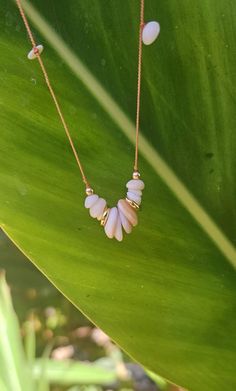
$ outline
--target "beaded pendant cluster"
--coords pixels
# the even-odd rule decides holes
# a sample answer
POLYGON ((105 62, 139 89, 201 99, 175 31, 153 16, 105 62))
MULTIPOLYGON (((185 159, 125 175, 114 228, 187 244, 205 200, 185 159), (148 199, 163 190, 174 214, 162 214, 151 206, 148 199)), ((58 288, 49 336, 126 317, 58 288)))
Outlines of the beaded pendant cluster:
POLYGON ((140 174, 137 172, 133 172, 133 178, 126 183, 127 191, 126 198, 118 200, 117 206, 109 208, 105 199, 101 198, 97 194, 93 194, 93 190, 87 187, 86 192, 87 196, 85 200, 85 208, 89 209, 90 216, 97 219, 104 228, 105 233, 109 239, 115 238, 119 241, 123 241, 123 232, 130 233, 133 227, 137 225, 138 223, 137 211, 139 210, 141 202, 142 192, 145 186, 143 181, 140 178, 140 174))

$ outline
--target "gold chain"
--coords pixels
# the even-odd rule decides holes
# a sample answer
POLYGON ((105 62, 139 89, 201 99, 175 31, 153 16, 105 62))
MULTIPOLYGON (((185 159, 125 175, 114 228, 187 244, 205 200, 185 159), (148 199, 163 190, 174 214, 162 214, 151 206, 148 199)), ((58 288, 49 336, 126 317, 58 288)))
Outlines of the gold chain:
MULTIPOLYGON (((90 188, 90 185, 85 175, 83 167, 77 152, 72 138, 67 124, 56 96, 53 88, 51 84, 50 80, 34 38, 30 27, 20 0, 16 0, 17 5, 25 26, 35 54, 37 58, 44 76, 46 83, 55 105, 59 116, 71 147, 75 158, 81 173, 82 179, 86 186, 86 189, 90 188)), ((139 38, 138 61, 138 71, 137 94, 136 123, 135 150, 134 170, 138 172, 138 143, 139 129, 140 107, 141 78, 142 51, 142 31, 144 24, 144 0, 140 0, 140 15, 139 38)))
POLYGON ((144 24, 144 0, 140 0, 140 17, 139 34, 139 38, 138 59, 138 73, 137 90, 137 94, 136 115, 136 126, 135 147, 135 151, 134 170, 138 172, 138 148, 139 134, 140 114, 140 105, 141 85, 141 79, 142 59, 142 32, 144 24))

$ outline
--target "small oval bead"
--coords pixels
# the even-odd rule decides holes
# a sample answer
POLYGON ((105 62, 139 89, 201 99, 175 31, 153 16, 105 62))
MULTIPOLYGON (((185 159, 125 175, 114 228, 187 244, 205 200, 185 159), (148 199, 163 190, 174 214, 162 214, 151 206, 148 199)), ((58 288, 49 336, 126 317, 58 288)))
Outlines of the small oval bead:
POLYGON ((129 190, 133 189, 134 190, 143 190, 145 186, 143 181, 139 179, 133 179, 128 182, 127 182, 126 186, 129 190))
POLYGON ((93 193, 93 189, 91 188, 86 188, 86 194, 88 195, 92 195, 93 193))
POLYGON ((118 211, 116 207, 114 207, 110 209, 109 215, 106 223, 104 228, 105 232, 108 237, 109 238, 113 238, 115 233, 116 226, 118 214, 118 211))
POLYGON ((159 23, 155 21, 152 21, 145 24, 142 33, 142 40, 145 45, 149 45, 153 43, 156 39, 158 36, 160 32, 160 25, 159 23))
POLYGON ((130 200, 136 202, 139 206, 141 203, 141 197, 134 193, 130 191, 128 191, 127 194, 127 198, 130 199, 130 200))
POLYGON ((123 237, 122 227, 120 217, 118 213, 118 215, 116 225, 114 237, 115 235, 115 237, 118 241, 122 241, 123 237))
POLYGON ((133 226, 136 226, 138 222, 137 214, 136 213, 134 209, 130 206, 126 200, 122 199, 118 201, 118 208, 124 215, 129 221, 133 226))
POLYGON ((132 230, 132 226, 128 219, 125 216, 121 211, 122 210, 119 210, 119 214, 121 222, 123 228, 126 233, 130 233, 132 230))
POLYGON ((129 191, 136 195, 141 197, 142 195, 142 191, 140 190, 130 189, 129 191))
POLYGON ((86 207, 84 208, 91 208, 97 201, 99 197, 97 196, 99 195, 94 194, 92 195, 90 195, 86 197, 84 206, 86 207))
POLYGON ((133 175, 133 179, 139 179, 140 177, 140 173, 138 171, 134 171, 132 177, 133 175))
POLYGON ((89 214, 90 212, 91 217, 95 218, 99 219, 98 220, 102 218, 103 212, 106 205, 106 203, 105 199, 101 198, 100 197, 90 209, 89 214))
MULTIPOLYGON (((29 60, 32 60, 36 58, 37 56, 35 52, 34 53, 34 49, 32 49, 28 54, 27 56, 29 60)), ((38 49, 39 53, 40 54, 41 54, 44 48, 43 45, 37 45, 36 48, 38 49)))

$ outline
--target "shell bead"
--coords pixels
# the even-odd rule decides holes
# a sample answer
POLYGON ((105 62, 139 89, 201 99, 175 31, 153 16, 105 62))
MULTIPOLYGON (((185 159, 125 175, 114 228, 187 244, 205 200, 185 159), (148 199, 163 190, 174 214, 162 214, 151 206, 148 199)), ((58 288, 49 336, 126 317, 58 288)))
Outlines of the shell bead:
POLYGON ((119 210, 119 214, 121 222, 123 228, 126 233, 130 233, 132 230, 132 226, 128 219, 125 216, 121 211, 122 210, 119 210))
POLYGON ((143 190, 145 186, 143 181, 139 179, 133 179, 129 181, 126 185, 127 189, 132 191, 133 190, 143 190))
POLYGON ((108 237, 109 238, 113 238, 115 233, 117 222, 118 215, 118 211, 116 207, 114 207, 110 209, 109 215, 106 223, 104 228, 105 232, 108 237))
POLYGON ((89 214, 90 212, 91 217, 96 218, 100 221, 103 215, 104 210, 106 206, 106 202, 103 198, 99 198, 95 203, 90 209, 89 214))
POLYGON ((136 195, 141 197, 142 195, 142 191, 140 190, 130 189, 129 191, 136 195))
POLYGON ((118 212, 118 214, 117 221, 115 231, 115 236, 114 234, 115 238, 119 241, 122 241, 123 237, 122 228, 120 217, 118 212))
POLYGON ((97 201, 99 199, 98 195, 94 194, 95 195, 90 195, 86 197, 85 202, 85 208, 87 208, 87 209, 92 207, 97 201))
POLYGON ((128 191, 127 194, 128 199, 131 199, 129 200, 136 202, 139 206, 141 203, 141 196, 138 195, 130 191, 128 191))
MULTIPOLYGON (((37 54, 35 52, 35 48, 33 48, 28 54, 27 56, 29 60, 32 60, 36 58, 37 56, 37 54)), ((39 54, 41 54, 44 48, 43 45, 37 45, 36 48, 38 50, 39 54)))
POLYGON ((145 45, 149 45, 153 43, 156 39, 158 36, 160 32, 160 25, 159 23, 155 21, 152 21, 145 24, 142 31, 142 40, 145 45))
POLYGON ((137 214, 136 213, 133 208, 129 205, 127 201, 123 199, 122 199, 118 201, 118 207, 119 211, 121 211, 128 220, 133 226, 136 226, 138 222, 137 214))

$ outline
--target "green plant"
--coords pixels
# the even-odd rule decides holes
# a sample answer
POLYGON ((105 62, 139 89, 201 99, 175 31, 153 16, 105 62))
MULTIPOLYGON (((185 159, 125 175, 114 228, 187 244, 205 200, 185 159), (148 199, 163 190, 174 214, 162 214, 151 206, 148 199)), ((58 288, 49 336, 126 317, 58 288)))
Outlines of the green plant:
POLYGON ((35 333, 33 325, 33 320, 29 320, 25 325, 25 352, 22 343, 18 321, 12 305, 10 292, 5 280, 5 273, 1 271, 0 274, 0 387, 1 391, 49 391, 49 384, 66 385, 78 384, 85 385, 93 385, 102 386, 111 384, 117 380, 117 375, 114 367, 104 368, 100 363, 89 364, 67 360, 59 361, 48 358, 51 351, 50 344, 46 347, 43 357, 40 359, 35 357, 35 333))
MULTIPOLYGON (((28 62, 26 58, 29 48, 19 17, 13 4, 3 0, 0 39, 2 54, 0 70, 1 88, 0 222, 2 227, 17 245, 54 284, 67 297, 132 356, 147 368, 195 391, 219 391, 223 388, 235 389, 236 330, 235 303, 235 221, 235 106, 234 102, 235 68, 235 3, 218 0, 187 1, 171 0, 149 1, 146 10, 146 19, 157 18, 161 24, 161 34, 157 44, 144 50, 142 117, 141 159, 140 164, 146 187, 139 227, 121 244, 107 240, 95 222, 89 219, 83 207, 83 189, 76 166, 36 63, 28 62)), ((24 2, 34 23, 38 41, 46 44, 44 55, 58 94, 89 177, 95 189, 112 203, 123 194, 122 184, 127 180, 127 170, 131 163, 134 136, 132 122, 135 114, 137 11, 137 2, 123 0, 118 2, 101 0, 58 2, 35 2, 40 14, 36 13, 28 3, 24 2)))

